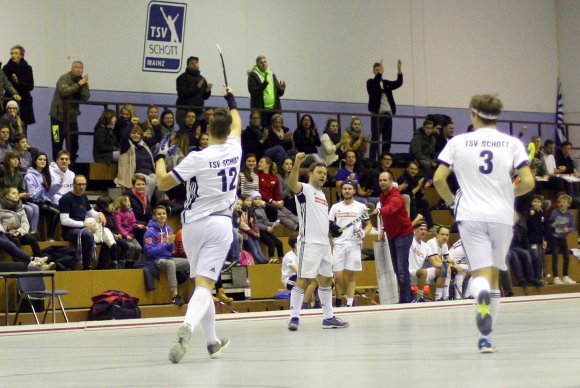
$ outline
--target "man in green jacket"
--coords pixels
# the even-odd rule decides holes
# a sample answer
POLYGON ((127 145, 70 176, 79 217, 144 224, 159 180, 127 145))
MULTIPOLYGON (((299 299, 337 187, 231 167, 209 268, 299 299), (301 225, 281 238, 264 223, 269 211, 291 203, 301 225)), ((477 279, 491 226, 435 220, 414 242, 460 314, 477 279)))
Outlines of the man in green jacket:
POLYGON ((279 82, 276 76, 268 66, 267 60, 265 56, 261 55, 256 58, 256 65, 248 71, 248 88, 251 98, 250 104, 252 109, 263 110, 267 111, 261 111, 261 123, 262 127, 270 127, 271 117, 275 114, 277 110, 281 110, 280 97, 285 93, 286 84, 283 80, 279 82))
POLYGON ((425 120, 423 123, 423 127, 418 129, 415 133, 410 144, 410 155, 419 162, 424 173, 433 171, 437 164, 435 160, 436 155, 435 150, 436 139, 433 135, 433 122, 429 120, 425 120))
MULTIPOLYGON (((84 66, 81 61, 74 61, 71 67, 71 71, 61 76, 57 83, 50 110, 52 147, 52 154, 53 160, 56 160, 58 152, 63 149, 63 143, 68 133, 65 127, 65 100, 80 101, 88 101, 90 94, 88 82, 89 80, 88 75, 83 76, 84 66)), ((79 146, 78 139, 78 134, 71 134, 79 131, 78 128, 77 118, 80 114, 79 103, 68 103, 68 120, 71 142, 67 145, 67 149, 70 145, 71 158, 73 163, 77 159, 79 146)))

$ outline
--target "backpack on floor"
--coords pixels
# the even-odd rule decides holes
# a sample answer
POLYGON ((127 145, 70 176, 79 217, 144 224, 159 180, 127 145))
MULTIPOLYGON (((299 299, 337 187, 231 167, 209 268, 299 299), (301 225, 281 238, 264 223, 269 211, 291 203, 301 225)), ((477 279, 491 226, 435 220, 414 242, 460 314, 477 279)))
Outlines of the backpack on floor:
POLYGON ((98 294, 91 298, 93 304, 89 312, 89 320, 101 320, 124 319, 135 319, 141 317, 141 312, 138 306, 139 299, 131 296, 124 292, 116 290, 109 290, 98 294))

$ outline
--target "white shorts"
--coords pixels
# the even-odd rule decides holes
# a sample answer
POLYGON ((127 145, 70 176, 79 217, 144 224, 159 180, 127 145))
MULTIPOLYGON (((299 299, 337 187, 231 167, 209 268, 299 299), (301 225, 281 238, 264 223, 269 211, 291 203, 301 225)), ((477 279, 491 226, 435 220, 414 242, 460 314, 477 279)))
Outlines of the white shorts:
POLYGON ((335 245, 333 248, 333 271, 337 272, 345 270, 354 271, 362 271, 361 246, 360 244, 352 244, 348 245, 335 245))
POLYGON ((461 221, 458 225, 461 239, 471 271, 489 267, 495 267, 503 271, 507 270, 506 258, 513 235, 513 226, 505 224, 473 221, 461 221))
POLYGON ((232 230, 232 221, 230 217, 219 215, 213 215, 183 225, 183 245, 190 264, 190 277, 202 276, 216 281, 219 276, 233 239, 232 230))
MULTIPOLYGON (((425 284, 434 284, 435 282, 436 277, 435 272, 435 267, 431 267, 427 268, 422 268, 427 271, 427 275, 425 280, 425 284)), ((416 285, 418 281, 418 279, 416 273, 417 271, 413 272, 415 273, 410 273, 411 285, 416 285)))
POLYGON ((299 241, 297 244, 298 266, 297 278, 313 279, 320 275, 326 277, 333 277, 332 266, 332 255, 330 245, 310 243, 303 243, 299 241))

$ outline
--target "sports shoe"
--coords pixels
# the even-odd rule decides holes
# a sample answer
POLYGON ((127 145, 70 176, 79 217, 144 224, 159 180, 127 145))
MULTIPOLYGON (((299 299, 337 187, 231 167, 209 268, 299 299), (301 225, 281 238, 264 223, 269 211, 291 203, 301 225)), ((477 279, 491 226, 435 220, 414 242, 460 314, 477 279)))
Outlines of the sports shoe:
POLYGON ((410 302, 413 303, 424 303, 425 301, 426 300, 422 297, 414 299, 410 302))
POLYGON ((575 284, 577 283, 568 276, 564 276, 563 280, 563 284, 575 284))
POLYGON ((49 258, 45 256, 43 257, 32 257, 31 260, 36 262, 40 265, 47 264, 48 259, 49 258))
POLYGON ((191 335, 192 331, 190 325, 186 323, 183 323, 178 330, 176 342, 174 344, 171 348, 169 354, 169 360, 173 363, 179 363, 183 358, 187 350, 188 345, 191 335))
POLYGON ((185 304, 184 300, 178 295, 175 295, 171 300, 171 304, 178 305, 176 306, 181 306, 185 304))
POLYGON ((345 328, 349 327, 349 324, 336 317, 333 317, 329 319, 323 319, 322 324, 322 328, 324 329, 345 328))
POLYGON ((52 262, 53 263, 46 264, 42 264, 40 267, 42 271, 46 271, 53 270, 57 267, 56 263, 52 262))
POLYGON ((492 320, 490 304, 490 292, 487 290, 481 290, 477 296, 476 301, 477 305, 476 316, 476 322, 478 329, 482 335, 486 336, 490 334, 492 330, 492 320))
POLYGON ((553 285, 562 285, 564 284, 562 280, 558 277, 554 277, 553 280, 553 285))
POLYGON ((208 344, 207 347, 208 352, 211 359, 213 359, 217 357, 229 346, 230 342, 230 340, 226 338, 221 338, 223 339, 218 339, 218 342, 212 344, 208 344))
POLYGON ((478 342, 478 348, 480 352, 480 353, 484 354, 489 353, 495 353, 497 350, 489 339, 485 338, 480 338, 478 342))
POLYGON ((298 330, 299 322, 299 318, 297 317, 292 317, 289 322, 288 325, 288 330, 292 331, 296 331, 298 330))
POLYGON ((218 291, 217 296, 221 302, 227 303, 231 303, 234 299, 226 295, 224 288, 220 288, 218 291))

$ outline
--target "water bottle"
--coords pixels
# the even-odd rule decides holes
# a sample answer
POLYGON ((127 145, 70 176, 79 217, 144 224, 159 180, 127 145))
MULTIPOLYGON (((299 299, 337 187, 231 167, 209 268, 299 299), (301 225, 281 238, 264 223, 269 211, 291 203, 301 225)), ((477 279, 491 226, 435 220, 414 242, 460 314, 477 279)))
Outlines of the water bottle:
POLYGON ((251 291, 249 278, 246 278, 246 282, 244 290, 244 296, 246 300, 251 299, 251 291))
POLYGON ((441 275, 443 278, 447 278, 448 270, 448 261, 447 256, 444 256, 442 262, 442 271, 441 275))

